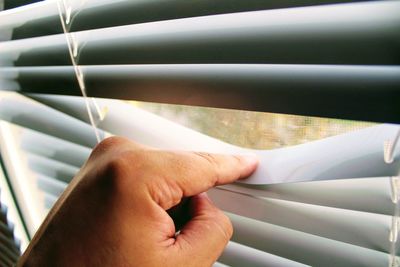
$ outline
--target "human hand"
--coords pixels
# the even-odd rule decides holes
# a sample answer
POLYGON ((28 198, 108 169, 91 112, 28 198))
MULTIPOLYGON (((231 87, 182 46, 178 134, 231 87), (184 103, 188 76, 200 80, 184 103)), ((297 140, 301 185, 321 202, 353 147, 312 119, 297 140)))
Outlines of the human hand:
POLYGON ((253 158, 188 152, 177 152, 154 150, 118 137, 114 137, 105 140, 96 147, 87 161, 52 209, 19 262, 18 266, 171 266, 211 266, 219 257, 232 235, 232 226, 227 216, 212 204, 204 192, 214 186, 229 183, 241 178, 245 178, 253 172, 257 164, 257 160, 253 158))

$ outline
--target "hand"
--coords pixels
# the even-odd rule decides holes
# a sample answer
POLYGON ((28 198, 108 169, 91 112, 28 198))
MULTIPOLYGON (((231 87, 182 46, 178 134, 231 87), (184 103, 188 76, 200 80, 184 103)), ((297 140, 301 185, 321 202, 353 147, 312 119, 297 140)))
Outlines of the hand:
POLYGON ((148 148, 119 137, 114 137, 105 140, 96 147, 88 160, 57 202, 36 234, 28 248, 19 262, 17 266, 166 266, 211 266, 218 258, 232 235, 232 225, 224 213, 215 207, 204 192, 214 186, 229 183, 249 175, 253 172, 257 164, 257 160, 253 158, 234 156, 227 156, 201 153, 161 151, 148 148))

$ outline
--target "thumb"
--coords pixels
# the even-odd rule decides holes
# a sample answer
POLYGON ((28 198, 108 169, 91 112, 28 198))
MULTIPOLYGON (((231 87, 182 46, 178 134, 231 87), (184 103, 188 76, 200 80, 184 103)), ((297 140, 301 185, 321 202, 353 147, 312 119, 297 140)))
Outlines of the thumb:
POLYGON ((206 193, 202 193, 192 197, 191 200, 190 206, 192 218, 181 230, 179 235, 177 236, 175 244, 180 248, 180 255, 185 261, 196 262, 209 263, 209 267, 218 259, 231 237, 233 232, 232 225, 228 217, 211 202, 206 193))

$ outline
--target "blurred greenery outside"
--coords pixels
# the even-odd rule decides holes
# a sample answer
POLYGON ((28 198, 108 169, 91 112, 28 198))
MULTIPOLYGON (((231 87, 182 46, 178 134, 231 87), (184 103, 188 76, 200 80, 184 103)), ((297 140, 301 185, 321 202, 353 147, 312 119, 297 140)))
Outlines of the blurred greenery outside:
POLYGON ((131 104, 180 124, 229 143, 245 147, 257 149, 270 149, 300 144, 356 130, 375 125, 374 123, 366 122, 314 117, 258 112, 201 107, 153 103, 134 101, 130 101, 131 104))

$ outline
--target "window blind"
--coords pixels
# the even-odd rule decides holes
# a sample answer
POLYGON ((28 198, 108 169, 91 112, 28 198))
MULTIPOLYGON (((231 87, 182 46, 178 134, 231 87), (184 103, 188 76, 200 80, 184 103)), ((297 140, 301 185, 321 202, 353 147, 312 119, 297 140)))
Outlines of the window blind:
MULTIPOLYGON (((235 262, 248 262, 250 266, 276 266, 272 263, 277 259, 285 266, 290 266, 283 258, 303 264, 315 266, 385 266, 389 264, 389 255, 392 243, 388 240, 393 233, 396 215, 395 196, 397 185, 393 185, 393 177, 348 177, 349 179, 254 186, 236 184, 216 188, 208 192, 215 203, 229 213, 235 227, 235 234, 233 240, 220 260, 224 264, 235 266, 235 262)), ((30 127, 11 126, 14 130, 12 135, 21 148, 24 160, 28 170, 34 174, 36 187, 43 192, 44 209, 51 207, 90 153, 90 146, 85 144, 84 140, 77 144, 66 140, 64 133, 60 130, 70 118, 77 123, 88 121, 83 98, 52 96, 33 96, 35 100, 13 94, 6 102, 12 104, 19 111, 12 116, 1 117, 21 126, 28 121, 27 117, 19 116, 27 110, 37 118, 40 112, 33 112, 32 107, 45 108, 47 118, 57 114, 60 119, 47 122, 48 130, 38 127, 37 123, 31 120, 30 127), (46 105, 36 101, 39 99, 46 101, 46 105), (19 99, 19 105, 11 99, 19 99), (52 109, 54 105, 58 110, 52 109)), ((113 128, 119 134, 159 148, 191 149, 182 136, 183 131, 195 147, 200 143, 211 142, 210 138, 151 114, 146 117, 146 112, 125 103, 112 100, 99 100, 100 106, 108 103, 110 108, 106 117, 99 126, 105 130, 113 128), (156 134, 148 135, 158 127, 180 138, 175 139, 156 134), (134 119, 139 111, 141 120, 134 119), (112 109, 117 103, 120 109, 112 109)), ((398 166, 398 149, 395 150, 395 166, 398 166)), ((80 136, 82 130, 76 127, 75 136, 80 136)), ((93 144, 96 139, 92 133, 93 144)), ((380 152, 383 160, 383 148, 380 152)), ((11 111, 9 105, 6 110, 11 111)), ((88 125, 88 131, 92 131, 88 125)))
MULTIPOLYGON (((33 235, 43 218, 87 158, 97 141, 85 106, 101 110, 94 113, 100 138, 115 135, 121 135, 158 148, 208 151, 213 152, 244 152, 238 148, 116 100, 74 98, 82 93, 82 81, 88 96, 139 100, 363 120, 391 123, 399 123, 399 67, 400 1, 181 1, 173 0, 123 1, 46 1, 0 12, 0 90, 14 91, 27 95, 5 94, 0 95, 0 119, 10 122, 1 124, 0 146, 29 234, 33 235), (60 23, 60 11, 65 27, 60 23)), ((400 126, 384 124, 364 130, 283 150, 287 159, 293 150, 298 152, 295 162, 309 154, 325 159, 324 164, 315 164, 313 176, 307 175, 290 183, 260 184, 233 184, 212 189, 209 193, 215 203, 227 212, 234 225, 235 233, 216 266, 398 266, 398 201, 399 149, 396 145, 400 126), (329 143, 338 144, 336 151, 324 152, 321 148, 329 143)), ((263 161, 257 175, 266 177, 263 161)), ((271 159, 282 159, 282 155, 272 154, 271 159)), ((263 155, 271 152, 257 151, 263 155)))

